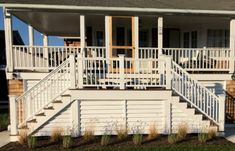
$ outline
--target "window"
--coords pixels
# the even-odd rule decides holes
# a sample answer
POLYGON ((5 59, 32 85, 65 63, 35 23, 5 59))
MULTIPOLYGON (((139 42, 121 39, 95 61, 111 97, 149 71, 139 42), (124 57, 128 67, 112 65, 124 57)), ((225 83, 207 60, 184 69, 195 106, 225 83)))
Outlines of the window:
POLYGON ((148 45, 148 32, 146 31, 140 31, 139 34, 139 46, 142 47, 147 47, 148 45))
POLYGON ((104 39, 103 32, 101 31, 97 31, 97 36, 96 34, 97 38, 97 46, 104 46, 104 39))
POLYGON ((191 34, 191 47, 193 48, 197 48, 197 31, 193 31, 191 34))
POLYGON ((189 32, 185 32, 184 35, 184 48, 189 48, 190 44, 190 41, 189 32))
POLYGON ((207 47, 229 47, 229 30, 208 30, 207 33, 207 47))

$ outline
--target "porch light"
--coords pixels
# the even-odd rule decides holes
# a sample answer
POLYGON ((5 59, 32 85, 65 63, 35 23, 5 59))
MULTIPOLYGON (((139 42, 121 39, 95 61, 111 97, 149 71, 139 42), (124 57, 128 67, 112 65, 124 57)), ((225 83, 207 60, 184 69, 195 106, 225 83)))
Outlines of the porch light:
POLYGON ((232 80, 235 80, 235 72, 233 72, 232 77, 231 75, 232 80))

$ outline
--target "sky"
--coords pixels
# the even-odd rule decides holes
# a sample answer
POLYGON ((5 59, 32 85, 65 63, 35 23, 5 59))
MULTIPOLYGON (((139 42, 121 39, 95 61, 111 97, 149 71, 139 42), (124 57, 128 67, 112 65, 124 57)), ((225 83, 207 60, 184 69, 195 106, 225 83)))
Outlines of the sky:
MULTIPOLYGON (((27 44, 28 46, 28 28, 27 24, 26 24, 17 18, 15 17, 13 17, 12 22, 13 30, 18 30, 26 46, 27 44)), ((63 46, 63 40, 57 37, 51 36, 49 36, 49 45, 52 46, 63 46)), ((42 46, 43 44, 42 35, 39 31, 38 33, 35 29, 34 35, 35 43, 34 45, 37 45, 42 46)), ((3 14, 3 10, 0 6, 0 30, 4 30, 3 14)))

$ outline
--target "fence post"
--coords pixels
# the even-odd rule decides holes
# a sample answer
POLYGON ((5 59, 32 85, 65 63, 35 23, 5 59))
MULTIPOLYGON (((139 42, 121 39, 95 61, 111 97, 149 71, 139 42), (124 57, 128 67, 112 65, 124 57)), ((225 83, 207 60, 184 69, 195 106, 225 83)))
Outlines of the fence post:
POLYGON ((84 88, 83 87, 83 62, 82 53, 79 53, 78 56, 78 61, 77 59, 78 66, 77 67, 77 71, 76 71, 78 75, 78 86, 76 86, 80 89, 84 88))
POLYGON ((70 87, 71 89, 75 89, 76 87, 76 79, 75 64, 75 56, 72 54, 71 53, 69 58, 70 60, 70 83, 71 81, 70 87))
POLYGON ((165 67, 166 71, 166 89, 171 89, 172 74, 171 72, 172 64, 172 60, 170 56, 165 56, 166 69, 165 67))
POLYGON ((124 73, 125 72, 124 69, 125 71, 124 64, 124 60, 125 62, 124 57, 124 55, 119 55, 119 68, 120 82, 120 89, 125 89, 124 73))
POLYGON ((219 131, 223 132, 224 131, 225 123, 225 95, 224 94, 219 96, 220 100, 219 105, 219 114, 218 112, 219 118, 219 131))
POLYGON ((18 130, 17 129, 17 115, 16 100, 16 96, 12 95, 9 95, 10 107, 10 134, 11 138, 10 136, 10 141, 17 141, 18 130))

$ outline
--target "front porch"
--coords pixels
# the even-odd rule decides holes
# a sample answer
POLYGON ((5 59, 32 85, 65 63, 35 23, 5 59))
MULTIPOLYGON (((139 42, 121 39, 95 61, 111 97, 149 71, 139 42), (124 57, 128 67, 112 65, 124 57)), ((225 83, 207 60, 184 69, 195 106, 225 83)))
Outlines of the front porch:
MULTIPOLYGON (((11 41, 8 42, 7 63, 7 69, 8 73, 21 72, 35 72, 46 73, 56 68, 72 54, 76 56, 80 53, 83 58, 106 59, 117 59, 119 55, 123 55, 128 59, 137 60, 160 59, 161 55, 171 56, 173 60, 187 71, 194 74, 208 73, 221 74, 230 74, 234 72, 234 46, 228 43, 234 43, 234 36, 235 25, 234 20, 221 16, 216 17, 208 16, 200 16, 178 15, 174 14, 161 16, 145 15, 133 16, 114 16, 89 14, 83 15, 78 13, 64 12, 44 12, 43 14, 47 16, 46 25, 45 26, 29 16, 37 16, 43 12, 32 12, 28 11, 19 13, 11 9, 5 13, 6 36, 11 40, 11 14, 23 20, 29 24, 29 45, 23 46, 12 45, 11 41), (58 36, 70 39, 77 39, 75 46, 48 46, 48 40, 49 36, 58 36), (43 34, 43 46, 34 46, 34 32, 35 28, 43 34), (60 21, 65 19, 69 24, 60 21)), ((139 65, 132 65, 136 68, 139 68, 139 65)), ((108 68, 112 67, 107 64, 105 67, 108 68)), ((43 21, 41 17, 36 19, 43 21)))

